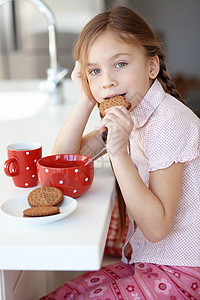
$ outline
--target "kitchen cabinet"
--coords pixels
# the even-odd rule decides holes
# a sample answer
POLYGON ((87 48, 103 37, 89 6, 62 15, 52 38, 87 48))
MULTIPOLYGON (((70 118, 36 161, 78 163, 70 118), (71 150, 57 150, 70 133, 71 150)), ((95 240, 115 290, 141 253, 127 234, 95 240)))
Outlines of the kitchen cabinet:
POLYGON ((46 292, 46 272, 36 271, 12 271, 8 270, 1 273, 1 283, 2 281, 1 288, 2 286, 1 300, 34 300, 39 299, 40 296, 45 294, 46 292))

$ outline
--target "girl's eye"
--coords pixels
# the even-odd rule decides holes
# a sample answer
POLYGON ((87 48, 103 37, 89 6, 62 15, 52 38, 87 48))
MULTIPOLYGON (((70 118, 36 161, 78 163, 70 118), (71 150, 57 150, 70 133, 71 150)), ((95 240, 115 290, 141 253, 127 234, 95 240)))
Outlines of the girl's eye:
POLYGON ((127 63, 123 62, 118 62, 116 65, 117 68, 121 68, 127 65, 127 63))
POLYGON ((88 72, 90 73, 88 74, 95 75, 100 73, 100 69, 94 69, 88 72))

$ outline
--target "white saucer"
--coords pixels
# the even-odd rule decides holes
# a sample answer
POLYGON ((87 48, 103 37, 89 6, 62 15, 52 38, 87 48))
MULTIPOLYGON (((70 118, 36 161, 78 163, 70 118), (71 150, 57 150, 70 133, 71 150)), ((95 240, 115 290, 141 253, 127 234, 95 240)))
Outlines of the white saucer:
POLYGON ((55 215, 40 217, 23 217, 23 210, 30 208, 30 207, 27 200, 27 196, 22 196, 14 198, 13 198, 6 201, 1 205, 0 209, 2 213, 8 217, 23 223, 40 224, 55 222, 56 221, 64 218, 73 212, 77 207, 77 201, 74 199, 70 197, 66 196, 64 196, 64 200, 62 204, 59 206, 60 210, 60 213, 55 215))

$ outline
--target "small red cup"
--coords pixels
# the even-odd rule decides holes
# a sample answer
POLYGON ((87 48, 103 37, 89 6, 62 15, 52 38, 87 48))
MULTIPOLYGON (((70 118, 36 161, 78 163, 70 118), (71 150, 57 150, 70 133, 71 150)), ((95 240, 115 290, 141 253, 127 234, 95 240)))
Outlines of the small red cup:
POLYGON ((21 143, 15 143, 7 146, 7 155, 8 159, 4 165, 4 171, 6 175, 12 177, 15 186, 25 188, 36 186, 38 182, 37 173, 37 168, 36 164, 38 160, 42 157, 42 147, 40 144, 31 142, 23 142, 21 143))

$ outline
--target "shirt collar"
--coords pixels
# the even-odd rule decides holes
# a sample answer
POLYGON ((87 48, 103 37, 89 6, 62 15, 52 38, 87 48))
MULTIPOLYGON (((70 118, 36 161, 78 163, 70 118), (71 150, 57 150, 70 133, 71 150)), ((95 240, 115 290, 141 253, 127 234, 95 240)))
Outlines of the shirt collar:
POLYGON ((162 86, 158 80, 156 79, 144 97, 139 103, 130 113, 133 119, 134 123, 134 129, 141 127, 146 123, 149 118, 164 98, 165 94, 165 92, 162 86))

